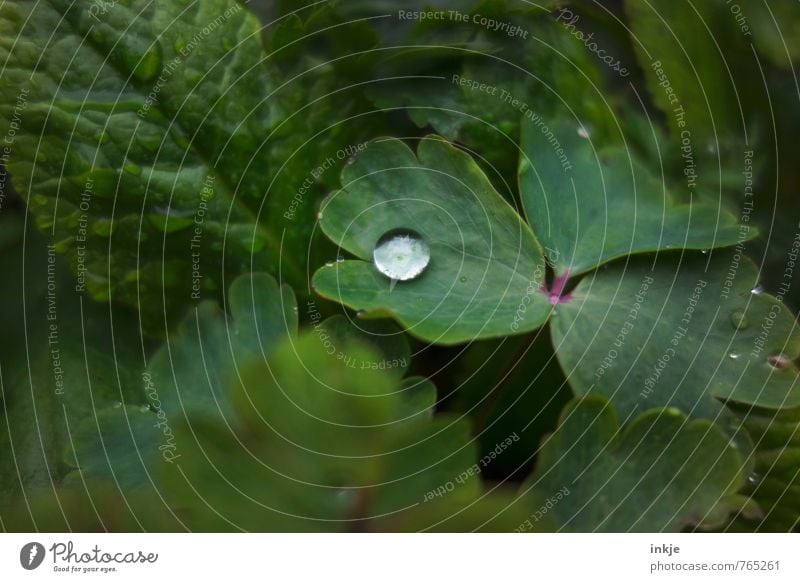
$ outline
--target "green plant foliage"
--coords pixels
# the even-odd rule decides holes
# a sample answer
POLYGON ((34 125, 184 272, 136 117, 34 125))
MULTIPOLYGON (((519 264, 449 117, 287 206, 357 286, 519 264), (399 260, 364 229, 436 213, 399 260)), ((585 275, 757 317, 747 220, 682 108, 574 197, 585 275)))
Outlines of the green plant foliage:
POLYGON ((0 531, 560 532, 799 531, 800 332, 797 322, 800 245, 797 61, 800 12, 794 2, 428 0, 390 1, 95 0, 8 0, 0 4, 0 438, 0 531))
POLYGON ((800 519, 800 507, 798 503, 800 486, 800 417, 796 411, 760 412, 751 410, 741 413, 743 424, 755 444, 755 464, 753 472, 749 476, 743 493, 752 497, 762 510, 755 515, 739 514, 729 529, 741 531, 759 531, 782 532, 796 530, 800 519))
MULTIPOLYGON (((524 122, 522 136, 523 153, 519 168, 520 191, 526 214, 538 238, 547 249, 549 260, 559 275, 582 273, 615 258, 641 252, 678 248, 704 249, 735 244, 741 240, 735 217, 718 204, 705 203, 701 197, 674 194, 666 190, 663 182, 651 173, 626 149, 593 142, 585 128, 565 123, 554 123, 546 127, 524 122)), ((751 229, 747 237, 757 233, 751 229)))
POLYGON ((5 500, 37 488, 52 488, 69 469, 61 460, 61 452, 68 444, 75 428, 97 410, 124 400, 139 404, 144 401, 137 377, 137 355, 140 351, 134 321, 131 314, 117 310, 113 319, 107 305, 94 304, 74 291, 74 285, 54 252, 22 217, 10 214, 0 217, 0 229, 9 236, 0 252, 0 268, 7 280, 2 287, 0 300, 4 306, 0 347, 0 398, 3 408, 0 425, 0 495, 5 500))
POLYGON ((329 238, 362 261, 343 261, 321 269, 314 277, 314 287, 324 296, 368 312, 391 313, 415 336, 441 343, 462 342, 473 338, 508 335, 514 322, 521 330, 534 329, 544 323, 551 306, 537 290, 544 278, 544 265, 541 250, 528 227, 497 193, 470 156, 437 138, 425 138, 418 145, 418 157, 399 140, 372 141, 360 156, 342 174, 343 189, 332 194, 321 208, 321 226, 329 238), (385 233, 398 229, 411 229, 423 237, 430 247, 431 263, 419 278, 392 286, 390 280, 375 269, 371 262, 375 245, 385 233), (522 316, 515 322, 515 315, 524 309, 522 316))
POLYGON ((558 531, 678 531, 690 525, 713 526, 725 519, 727 511, 740 505, 742 501, 734 496, 744 477, 740 457, 727 438, 710 422, 689 420, 675 409, 647 412, 622 429, 612 408, 602 399, 592 398, 572 403, 565 408, 559 428, 545 443, 536 471, 522 486, 523 495, 531 489, 550 499, 556 498, 551 507, 538 510, 554 514, 558 531))
POLYGON ((722 414, 722 402, 728 401, 772 409, 800 407, 800 388, 795 360, 800 350, 800 334, 794 317, 777 299, 757 289, 757 272, 749 260, 737 261, 731 252, 715 252, 713 256, 660 257, 654 266, 652 258, 619 263, 581 281, 568 304, 559 307, 552 324, 553 339, 560 362, 572 382, 573 389, 580 394, 598 392, 611 399, 624 418, 651 407, 673 406, 694 417, 716 419, 722 414))

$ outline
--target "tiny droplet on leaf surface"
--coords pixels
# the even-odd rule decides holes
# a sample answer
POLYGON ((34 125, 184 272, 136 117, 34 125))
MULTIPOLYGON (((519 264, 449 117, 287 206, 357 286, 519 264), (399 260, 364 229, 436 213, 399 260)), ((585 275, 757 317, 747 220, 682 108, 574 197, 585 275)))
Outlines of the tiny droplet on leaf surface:
POLYGON ((422 274, 430 260, 430 250, 426 241, 418 234, 410 230, 400 229, 387 232, 378 241, 373 252, 373 257, 375 265, 379 271, 391 279, 398 281, 407 281, 415 278, 422 274))

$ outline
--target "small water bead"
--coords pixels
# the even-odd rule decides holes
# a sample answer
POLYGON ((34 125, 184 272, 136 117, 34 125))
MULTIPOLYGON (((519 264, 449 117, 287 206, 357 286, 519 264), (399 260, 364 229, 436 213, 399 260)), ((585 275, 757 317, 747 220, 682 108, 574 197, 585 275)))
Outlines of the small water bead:
POLYGON ((762 478, 760 474, 754 472, 749 475, 747 479, 750 484, 756 484, 760 482, 762 478))
POLYGON ((151 406, 148 404, 144 404, 139 407, 140 412, 145 413, 152 411, 151 410, 151 406))
POLYGON ((742 355, 737 352, 730 352, 728 355, 729 358, 735 360, 740 358, 741 356, 742 355))
POLYGON ((460 276, 460 282, 465 283, 467 281, 467 277, 466 276, 462 276, 461 278, 460 276))
POLYGON ((737 310, 732 312, 729 319, 732 325, 735 329, 740 330, 747 328, 749 325, 749 321, 745 313, 741 310, 737 310))
POLYGON ((777 369, 782 369, 790 365, 792 361, 790 357, 782 353, 769 356, 768 361, 769 365, 777 369))
POLYGON ((751 290, 751 294, 755 295, 759 295, 763 293, 765 291, 764 290, 763 286, 759 284, 751 290))
POLYGON ((587 139, 590 137, 589 133, 585 127, 581 126, 580 126, 577 131, 578 135, 582 138, 587 139))
POLYGON ((411 280, 421 275, 429 263, 430 259, 430 250, 426 241, 418 234, 410 230, 398 229, 386 233, 379 239, 373 252, 373 257, 375 264, 379 271, 391 279, 397 281, 404 281, 411 280))

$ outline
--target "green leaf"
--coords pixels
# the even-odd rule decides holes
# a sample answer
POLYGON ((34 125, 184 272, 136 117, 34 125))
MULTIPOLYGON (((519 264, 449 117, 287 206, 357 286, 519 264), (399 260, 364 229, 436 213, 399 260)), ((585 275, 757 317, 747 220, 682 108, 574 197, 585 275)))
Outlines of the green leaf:
POLYGON ((469 416, 472 421, 481 459, 486 457, 488 462, 484 472, 490 479, 519 478, 531 470, 543 436, 553 431, 561 411, 573 395, 555 356, 549 330, 546 326, 531 334, 497 340, 476 342, 463 351, 451 365, 458 370, 453 380, 456 390, 445 401, 449 409, 469 416), (510 436, 516 440, 500 454, 494 453, 496 446, 510 436))
POLYGON ((549 7, 540 2, 531 5, 501 2, 483 2, 473 14, 518 26, 524 37, 518 36, 488 39, 472 23, 468 28, 475 36, 464 48, 454 42, 443 42, 441 38, 455 28, 448 20, 429 37, 417 38, 418 50, 428 62, 436 55, 450 58, 443 66, 428 71, 426 62, 421 62, 406 76, 395 79, 390 78, 367 90, 368 95, 380 107, 394 108, 403 107, 416 125, 422 128, 429 126, 450 141, 464 144, 473 151, 500 192, 512 200, 515 188, 505 180, 514 175, 519 151, 520 123, 527 111, 546 117, 574 114, 588 127, 605 136, 615 128, 612 111, 602 94, 600 74, 585 46, 546 12, 549 7))
POLYGON ((756 235, 756 230, 750 227, 742 237, 734 216, 718 203, 710 204, 694 193, 677 195, 667 190, 666 185, 633 157, 630 151, 620 146, 603 147, 593 141, 584 128, 564 121, 549 123, 541 119, 523 122, 522 139, 523 154, 520 159, 519 172, 520 190, 526 214, 537 236, 547 250, 548 258, 559 276, 580 274, 618 257, 641 252, 679 248, 704 249, 735 244, 756 235))
POLYGON ((727 437, 712 423, 702 420, 690 421, 676 409, 652 410, 638 417, 622 429, 613 409, 603 398, 592 398, 572 402, 564 411, 558 429, 544 444, 536 471, 523 485, 521 491, 523 496, 533 491, 547 500, 521 527, 526 529, 544 517, 553 519, 557 531, 588 532, 662 532, 679 531, 690 525, 712 526, 740 501, 733 495, 744 479, 742 459, 727 437))
POLYGON ((739 65, 738 61, 751 59, 750 42, 739 31, 728 3, 697 3, 669 0, 653 0, 647 3, 627 0, 625 6, 629 18, 632 38, 651 97, 665 114, 674 135, 688 135, 696 157, 703 155, 708 146, 716 149, 720 137, 742 131, 740 94, 748 89, 745 84, 737 85, 730 71, 739 65))
POLYGON ((722 402, 728 401, 772 409, 800 406, 799 370, 793 361, 800 353, 800 337, 794 315, 777 299, 759 291, 756 267, 738 252, 722 251, 710 257, 699 254, 645 258, 616 263, 583 279, 552 318, 552 336, 560 362, 577 394, 601 394, 609 398, 624 419, 650 408, 672 406, 695 418, 722 419, 722 402))
POLYGON ((129 490, 150 487, 158 477, 161 464, 173 465, 180 454, 174 427, 185 419, 205 416, 235 422, 234 407, 230 397, 230 386, 240 381, 241 368, 253 360, 261 360, 286 338, 297 334, 297 308, 293 292, 286 286, 279 286, 273 277, 265 274, 241 276, 233 282, 228 293, 230 320, 212 303, 203 303, 184 321, 179 330, 153 357, 141 381, 146 399, 146 406, 120 406, 97 410, 93 417, 77 427, 64 460, 81 471, 71 475, 70 480, 75 486, 87 480, 110 479, 129 490))
MULTIPOLYGON (((242 382, 233 386, 240 421, 231 427, 212 421, 192 422, 192 431, 179 431, 178 438, 184 448, 180 465, 183 476, 172 475, 168 484, 197 529, 218 529, 328 531, 382 529, 380 520, 433 501, 448 502, 452 515, 477 499, 479 480, 475 478, 458 483, 456 478, 473 464, 474 453, 466 424, 454 417, 442 416, 431 419, 427 410, 409 414, 406 392, 400 388, 396 376, 379 370, 352 368, 328 354, 313 332, 281 345, 265 362, 255 362, 242 374, 242 382)), ((351 343, 347 349, 356 359, 370 361, 378 357, 375 351, 351 343)), ((423 527, 417 518, 413 527, 423 527)), ((425 525, 435 526, 430 517, 425 525)))
MULTIPOLYGON (((211 0, 189 5, 131 0, 100 11, 64 0, 36 2, 6 1, 0 10, 0 59, 9 64, 0 83, 0 132, 17 126, 8 165, 40 228, 52 231, 59 250, 67 253, 75 272, 85 272, 85 285, 95 298, 141 304, 149 326, 188 301, 217 293, 225 275, 278 266, 280 232, 257 225, 265 194, 272 203, 270 184, 278 169, 271 158, 273 148, 282 153, 281 122, 293 97, 278 88, 273 69, 264 61, 258 20, 234 0, 211 0)), ((283 268, 297 276, 298 263, 286 255, 283 268)), ((286 209, 282 203, 264 212, 281 216, 286 209)), ((287 240, 302 231, 294 228, 287 240)))
POLYGON ((782 532, 797 531, 800 526, 800 414, 796 411, 761 412, 752 409, 738 413, 744 425, 755 445, 755 469, 749 476, 743 492, 757 502, 762 512, 757 515, 739 514, 737 520, 727 528, 732 530, 782 532))
POLYGON ((421 140, 417 156, 399 140, 387 139, 371 142, 352 165, 346 167, 342 174, 343 189, 329 196, 321 211, 320 226, 331 240, 361 260, 338 262, 320 269, 314 276, 314 285, 319 294, 365 312, 392 315, 416 337, 446 344, 534 329, 546 320, 551 307, 539 288, 544 279, 544 262, 536 239, 517 213, 502 200, 470 156, 434 136, 421 140), (371 262, 375 245, 383 235, 399 228, 416 232, 429 244, 431 260, 423 274, 412 280, 398 282, 395 287, 371 262))
POLYGON ((2 335, 0 343, 0 451, 0 505, 38 488, 52 489, 69 469, 61 457, 72 432, 82 421, 92 418, 94 411, 124 400, 136 404, 144 402, 140 378, 142 345, 134 317, 126 310, 93 303, 75 291, 75 284, 58 259, 55 252, 21 216, 4 210, 0 219, 0 230, 25 234, 15 244, 0 250, 0 268, 6 280, 0 292, 2 335))
POLYGON ((758 49, 776 65, 785 68, 789 68, 800 59, 800 20, 797 16, 796 8, 790 3, 763 3, 752 3, 743 12, 752 27, 752 37, 758 49))

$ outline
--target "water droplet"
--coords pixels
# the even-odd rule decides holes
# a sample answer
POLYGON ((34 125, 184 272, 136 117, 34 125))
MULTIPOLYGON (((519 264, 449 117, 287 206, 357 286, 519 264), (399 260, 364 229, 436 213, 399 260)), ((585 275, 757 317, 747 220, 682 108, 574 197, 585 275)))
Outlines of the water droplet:
POLYGON ((460 280, 463 284, 464 283, 467 281, 467 277, 466 276, 462 276, 461 278, 460 276, 460 280))
POLYGON ((747 479, 750 484, 756 484, 760 482, 762 478, 760 474, 754 472, 749 475, 747 479))
POLYGON ((354 156, 349 156, 347 159, 346 163, 347 165, 351 165, 356 161, 356 157, 354 156))
POLYGON ((728 357, 735 360, 740 358, 741 356, 742 355, 737 352, 730 352, 728 355, 728 357))
POLYGON ((140 412, 145 413, 150 412, 151 410, 151 408, 149 404, 144 404, 139 407, 140 412))
POLYGON ((405 281, 413 279, 419 276, 427 266, 430 260, 430 252, 428 244, 416 233, 410 230, 397 229, 384 234, 379 240, 373 252, 374 262, 379 271, 391 279, 399 281, 405 281))
POLYGON ((332 267, 336 264, 334 262, 330 261, 329 261, 325 263, 325 267, 332 267))
POLYGON ((337 263, 341 263, 345 261, 345 259, 343 256, 339 255, 338 257, 337 255, 336 261, 337 263))
POLYGON ((117 401, 113 404, 113 408, 121 408, 123 404, 121 401, 117 401))
POLYGON ((323 213, 318 211, 317 216, 318 221, 322 221, 323 217, 323 213))
POLYGON ((790 365, 792 361, 790 357, 782 353, 770 355, 767 360, 769 364, 773 367, 777 369, 782 369, 790 365))
POLYGON ((588 132, 586 128, 582 126, 580 126, 577 131, 578 135, 582 138, 587 139, 590 137, 588 132))
POLYGON ((705 255, 709 254, 710 251, 707 249, 703 249, 702 248, 701 253, 705 255))
POLYGON ((736 310, 731 313, 730 318, 731 323, 735 329, 740 330, 747 328, 749 324, 749 321, 745 313, 741 310, 736 310))
POLYGON ((759 284, 751 290, 751 293, 755 295, 759 295, 763 293, 765 291, 764 290, 763 286, 759 284))
POLYGON ((518 172, 520 175, 526 172, 530 169, 530 163, 527 158, 523 157, 524 158, 521 158, 519 163, 518 172))

